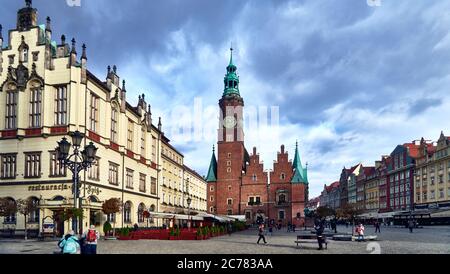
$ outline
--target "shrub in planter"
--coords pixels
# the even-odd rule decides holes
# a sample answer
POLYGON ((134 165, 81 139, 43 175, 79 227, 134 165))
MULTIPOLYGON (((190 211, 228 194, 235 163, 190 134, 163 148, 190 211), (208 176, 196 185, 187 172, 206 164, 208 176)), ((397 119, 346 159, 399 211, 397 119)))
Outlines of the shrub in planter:
POLYGON ((179 228, 174 229, 172 228, 171 227, 169 234, 169 240, 178 240, 180 235, 180 231, 179 228))
POLYGON ((203 234, 205 238, 205 239, 209 239, 211 235, 210 236, 210 231, 209 227, 205 226, 203 229, 203 234))
POLYGON ((203 240, 204 238, 203 234, 203 230, 200 228, 198 228, 196 232, 197 241, 198 240, 203 240))
POLYGON ((109 236, 110 232, 112 231, 112 227, 110 223, 109 222, 105 222, 103 226, 103 229, 105 236, 109 236))

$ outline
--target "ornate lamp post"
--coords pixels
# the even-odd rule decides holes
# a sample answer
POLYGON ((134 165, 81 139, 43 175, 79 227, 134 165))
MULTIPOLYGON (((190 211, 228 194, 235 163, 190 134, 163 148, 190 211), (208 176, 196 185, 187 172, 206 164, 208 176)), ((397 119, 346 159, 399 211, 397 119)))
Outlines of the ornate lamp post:
POLYGON ((189 231, 191 226, 190 213, 190 207, 192 200, 189 196, 187 199, 188 209, 188 229, 189 231))
MULTIPOLYGON (((73 174, 72 181, 73 181, 73 185, 72 189, 74 197, 74 208, 77 209, 79 204, 78 202, 79 192, 79 173, 84 170, 88 169, 94 163, 97 149, 91 141, 89 145, 85 146, 84 150, 80 152, 79 150, 82 142, 84 138, 84 134, 78 131, 74 131, 76 132, 69 134, 72 138, 72 144, 69 143, 65 137, 58 143, 58 147, 56 148, 57 158, 60 161, 61 165, 65 165, 73 174), (73 154, 69 155, 70 147, 73 146, 73 154)), ((72 218, 72 229, 76 234, 78 230, 77 218, 72 218)))

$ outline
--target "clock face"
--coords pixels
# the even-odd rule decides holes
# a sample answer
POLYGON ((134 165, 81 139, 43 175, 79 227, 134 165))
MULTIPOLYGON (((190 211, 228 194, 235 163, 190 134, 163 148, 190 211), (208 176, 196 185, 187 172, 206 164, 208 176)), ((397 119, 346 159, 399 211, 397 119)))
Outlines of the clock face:
POLYGON ((232 116, 227 116, 226 118, 225 116, 224 122, 224 126, 227 128, 234 128, 236 125, 236 119, 232 116))

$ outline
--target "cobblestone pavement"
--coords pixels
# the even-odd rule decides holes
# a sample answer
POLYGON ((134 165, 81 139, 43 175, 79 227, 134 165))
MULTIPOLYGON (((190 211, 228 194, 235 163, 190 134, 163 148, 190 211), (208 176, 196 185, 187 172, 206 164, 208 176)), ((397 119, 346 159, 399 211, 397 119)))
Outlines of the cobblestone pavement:
MULTIPOLYGON (((347 242, 329 241, 328 250, 318 251, 316 241, 307 244, 303 244, 301 248, 297 248, 295 242, 297 233, 288 233, 284 230, 274 232, 273 236, 266 236, 268 245, 256 245, 257 232, 253 229, 238 233, 219 237, 204 241, 167 241, 151 240, 129 241, 99 241, 98 254, 369 254, 373 252, 384 254, 450 254, 450 227, 440 227, 427 227, 415 230, 411 234, 406 228, 382 227, 377 242, 347 242)), ((40 242, 32 240, 27 241, 19 240, 5 240, 0 240, 0 254, 51 254, 57 250, 55 241, 40 242)), ((366 227, 366 235, 374 235, 374 227, 366 227)), ((338 227, 338 232, 351 232, 351 228, 338 227)))

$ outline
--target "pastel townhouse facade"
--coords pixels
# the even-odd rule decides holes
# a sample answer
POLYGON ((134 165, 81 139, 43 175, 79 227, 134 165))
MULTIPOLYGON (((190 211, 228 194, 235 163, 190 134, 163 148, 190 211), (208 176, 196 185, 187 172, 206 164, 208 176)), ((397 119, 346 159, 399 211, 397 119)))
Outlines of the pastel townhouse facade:
POLYGON ((419 154, 416 164, 416 168, 414 184, 415 194, 414 199, 415 209, 437 209, 450 207, 450 137, 446 136, 442 132, 438 140, 436 145, 427 142, 423 139, 421 140, 418 154, 419 154))

